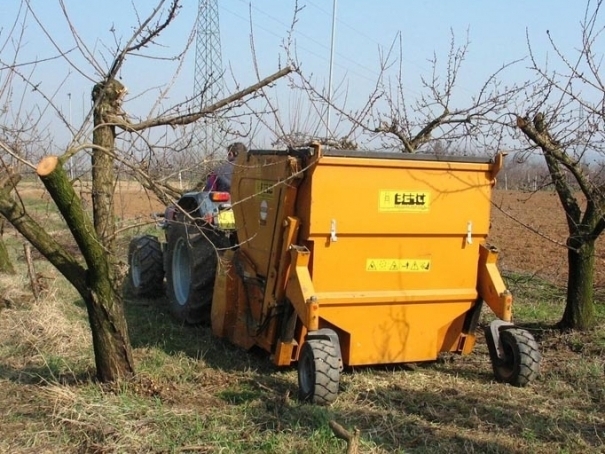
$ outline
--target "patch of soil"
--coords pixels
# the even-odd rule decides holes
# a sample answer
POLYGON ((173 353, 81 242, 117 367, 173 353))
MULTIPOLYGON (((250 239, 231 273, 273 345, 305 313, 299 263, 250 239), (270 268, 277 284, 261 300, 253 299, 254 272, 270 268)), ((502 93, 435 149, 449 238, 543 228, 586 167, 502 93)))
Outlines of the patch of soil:
MULTIPOLYGON (((556 193, 551 191, 529 192, 495 190, 493 197, 493 201, 489 241, 500 249, 499 266, 502 270, 524 272, 536 274, 556 284, 566 285, 567 275, 567 250, 566 246, 567 230, 565 215, 556 193)), ((605 286, 605 248, 601 239, 597 244, 596 286, 605 286)))

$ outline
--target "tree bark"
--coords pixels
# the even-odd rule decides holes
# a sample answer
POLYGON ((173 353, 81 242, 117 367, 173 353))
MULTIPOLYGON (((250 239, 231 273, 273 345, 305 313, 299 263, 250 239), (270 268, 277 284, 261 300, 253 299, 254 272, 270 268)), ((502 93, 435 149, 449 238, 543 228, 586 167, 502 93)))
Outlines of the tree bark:
POLYGON ((106 123, 106 116, 117 115, 121 113, 120 104, 125 88, 121 83, 115 80, 98 83, 93 89, 92 96, 95 103, 93 119, 94 121, 93 144, 98 146, 92 150, 92 186, 93 216, 95 230, 108 255, 112 256, 114 251, 115 234, 114 211, 113 207, 114 187, 116 179, 114 167, 114 159, 112 154, 115 148, 115 126, 106 123))
MULTIPOLYGON (((5 219, 0 217, 0 273, 11 274, 15 274, 15 270, 9 255, 4 238, 4 231, 5 219)), ((0 196, 4 195, 9 196, 10 193, 14 188, 20 179, 18 175, 13 173, 12 168, 4 168, 0 173, 0 196)))
POLYGON ((0 217, 0 273, 11 274, 16 274, 6 246, 3 235, 4 225, 5 220, 0 217))
POLYGON ((120 103, 126 91, 124 86, 116 79, 110 79, 93 86, 92 97, 95 104, 93 115, 94 125, 93 142, 96 146, 92 152, 92 188, 94 231, 89 233, 88 238, 96 241, 96 246, 88 249, 94 256, 89 264, 89 274, 90 298, 89 319, 93 335, 98 378, 102 381, 113 381, 134 375, 134 365, 123 305, 122 297, 116 277, 114 198, 116 177, 114 167, 115 127, 106 124, 105 117, 109 115, 117 115, 121 113, 120 103))
POLYGON ((585 330, 595 327, 596 321, 594 303, 594 284, 595 248, 595 240, 578 238, 572 236, 568 241, 568 255, 569 273, 568 277, 566 305, 563 316, 559 324, 560 329, 568 329, 585 330))
POLYGON ((93 228, 93 224, 84 210, 66 173, 57 157, 49 156, 40 161, 37 171, 38 175, 59 209, 83 254, 88 267, 86 274, 86 288, 81 294, 87 307, 92 334, 97 374, 98 379, 103 382, 114 381, 132 376, 134 372, 133 361, 121 296, 112 279, 114 275, 112 266, 105 248, 99 239, 93 228))

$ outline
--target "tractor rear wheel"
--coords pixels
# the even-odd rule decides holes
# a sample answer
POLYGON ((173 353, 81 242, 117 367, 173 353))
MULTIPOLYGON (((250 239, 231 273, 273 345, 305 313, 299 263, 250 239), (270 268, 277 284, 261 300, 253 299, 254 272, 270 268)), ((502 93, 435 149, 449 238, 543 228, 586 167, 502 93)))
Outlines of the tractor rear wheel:
POLYGON ((164 276, 162 248, 158 238, 152 235, 142 235, 132 239, 129 245, 128 259, 129 267, 129 277, 132 289, 135 296, 161 296, 164 276))
POLYGON ((510 384, 519 387, 524 387, 536 378, 539 374, 539 369, 541 358, 538 346, 533 336, 528 331, 517 328, 512 328, 501 331, 500 336, 504 354, 503 358, 493 363, 493 367, 494 375, 497 381, 510 384))
POLYGON ((218 256, 217 248, 227 247, 229 241, 211 229, 199 226, 186 220, 181 219, 169 225, 167 233, 166 273, 167 283, 167 292, 171 312, 178 320, 187 324, 198 324, 209 321, 218 256))
POLYGON ((298 364, 298 373, 299 395, 300 400, 310 402, 321 405, 326 405, 331 403, 336 399, 339 387, 340 371, 340 364, 336 349, 331 340, 323 339, 310 339, 303 344, 300 354, 298 364))

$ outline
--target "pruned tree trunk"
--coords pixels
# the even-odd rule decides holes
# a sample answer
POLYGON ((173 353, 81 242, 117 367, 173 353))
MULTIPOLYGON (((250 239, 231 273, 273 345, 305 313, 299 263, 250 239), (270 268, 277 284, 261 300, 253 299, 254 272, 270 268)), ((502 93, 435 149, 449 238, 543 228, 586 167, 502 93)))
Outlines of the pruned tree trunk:
POLYGON ((92 334, 97 374, 98 379, 104 382, 130 377, 134 374, 134 367, 121 296, 112 279, 114 274, 106 249, 96 234, 91 221, 84 209, 59 159, 53 156, 48 156, 41 161, 37 169, 38 175, 59 209, 84 256, 88 269, 86 273, 86 287, 81 293, 87 308, 92 334))
POLYGON ((96 84, 92 92, 92 98, 95 103, 94 114, 93 144, 97 146, 92 152, 92 186, 93 216, 95 230, 108 255, 112 256, 114 251, 115 235, 114 210, 113 204, 114 192, 114 187, 116 180, 114 165, 115 160, 113 156, 116 135, 115 126, 106 123, 106 116, 120 115, 121 111, 120 106, 121 99, 126 91, 124 86, 116 80, 110 80, 96 84))
POLYGON ((569 268, 567 291, 567 302, 563 316, 558 326, 563 329, 572 329, 585 330, 594 327, 596 323, 594 303, 594 278, 595 256, 595 240, 589 240, 577 239, 572 237, 568 241, 568 260, 569 268))
POLYGON ((95 258, 95 273, 91 273, 90 281, 93 311, 89 311, 90 322, 93 333, 98 330, 99 343, 95 345, 95 356, 100 357, 103 364, 97 364, 97 374, 102 381, 109 381, 134 375, 134 366, 126 321, 124 314, 122 297, 116 277, 115 231, 114 208, 114 187, 116 180, 113 155, 115 143, 115 126, 105 124, 105 115, 117 115, 121 114, 120 103, 126 89, 121 83, 113 79, 95 85, 92 94, 95 105, 93 117, 94 121, 93 144, 97 146, 92 152, 93 202, 93 215, 95 232, 102 249, 95 258))

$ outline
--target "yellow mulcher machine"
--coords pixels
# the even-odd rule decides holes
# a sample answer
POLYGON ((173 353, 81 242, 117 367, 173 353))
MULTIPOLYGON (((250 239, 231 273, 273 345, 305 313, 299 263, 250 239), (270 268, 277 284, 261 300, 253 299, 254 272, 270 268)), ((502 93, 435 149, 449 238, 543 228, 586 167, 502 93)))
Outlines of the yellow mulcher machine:
POLYGON ((496 175, 502 167, 503 155, 494 158, 438 156, 379 152, 325 150, 317 143, 305 148, 285 150, 252 150, 237 157, 230 193, 238 247, 224 253, 217 270, 211 309, 212 333, 246 349, 258 346, 270 353, 274 364, 285 367, 297 361, 300 398, 324 405, 337 397, 340 373, 347 366, 390 364, 435 360, 441 352, 471 353, 475 343, 475 332, 484 302, 498 318, 485 331, 496 380, 518 386, 525 386, 538 375, 540 356, 534 337, 511 324, 512 298, 496 267, 497 250, 485 243, 490 224, 490 202, 496 175))

